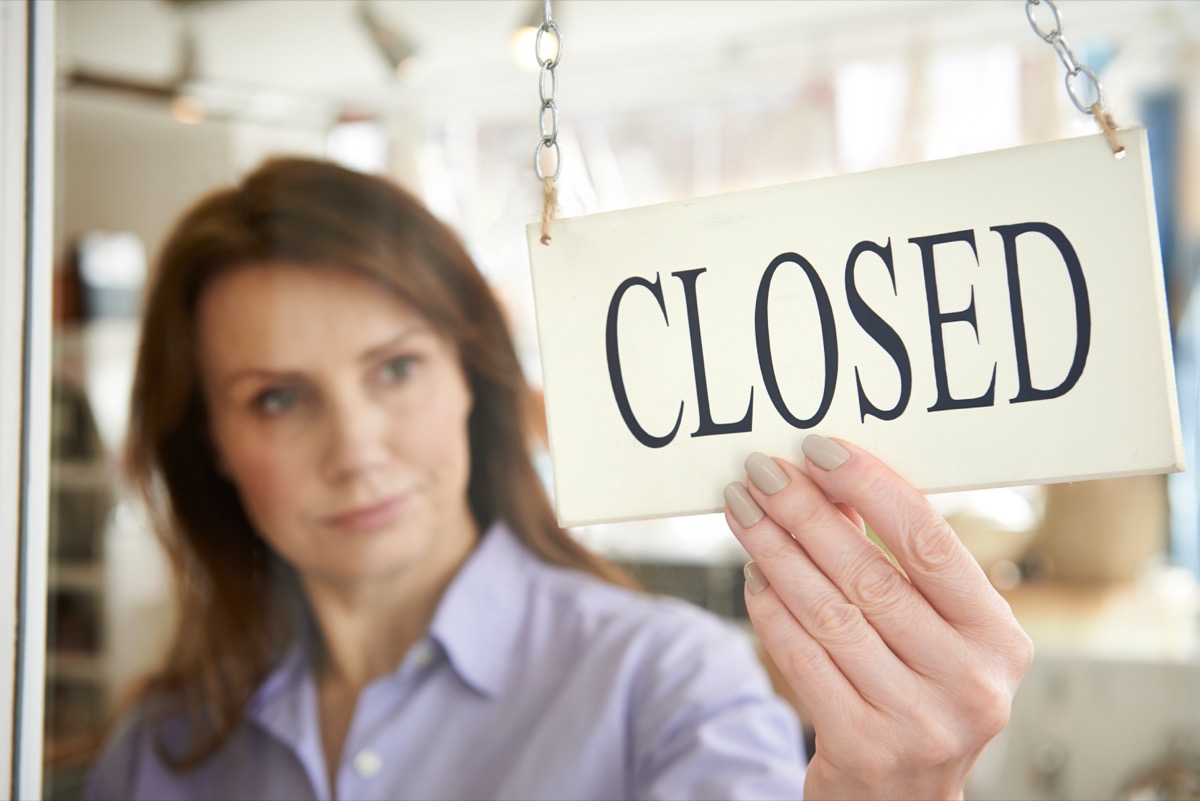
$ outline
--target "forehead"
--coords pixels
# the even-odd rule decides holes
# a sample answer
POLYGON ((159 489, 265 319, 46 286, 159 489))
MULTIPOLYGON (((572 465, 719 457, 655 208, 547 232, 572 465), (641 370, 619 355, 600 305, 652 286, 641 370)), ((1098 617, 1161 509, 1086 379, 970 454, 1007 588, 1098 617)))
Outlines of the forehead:
POLYGON ((405 331, 430 328, 424 317, 394 292, 366 276, 344 268, 301 265, 285 262, 264 262, 237 268, 214 279, 199 298, 196 319, 196 335, 202 363, 252 359, 269 360, 338 351, 357 351, 379 345, 405 331))

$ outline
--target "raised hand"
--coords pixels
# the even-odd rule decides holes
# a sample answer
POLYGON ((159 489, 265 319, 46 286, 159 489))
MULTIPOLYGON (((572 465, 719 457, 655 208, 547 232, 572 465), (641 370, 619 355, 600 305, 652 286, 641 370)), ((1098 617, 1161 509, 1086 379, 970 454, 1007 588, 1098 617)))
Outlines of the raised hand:
POLYGON ((806 780, 805 798, 959 798, 981 749, 1007 724, 1013 696, 1033 657, 1032 644, 977 563, 934 507, 904 480, 868 454, 848 444, 813 435, 804 440, 805 468, 755 453, 746 460, 748 481, 726 487, 726 521, 754 560, 746 568, 748 613, 768 653, 807 709, 817 737, 806 780), (893 554, 902 571, 863 533, 864 520, 893 554))

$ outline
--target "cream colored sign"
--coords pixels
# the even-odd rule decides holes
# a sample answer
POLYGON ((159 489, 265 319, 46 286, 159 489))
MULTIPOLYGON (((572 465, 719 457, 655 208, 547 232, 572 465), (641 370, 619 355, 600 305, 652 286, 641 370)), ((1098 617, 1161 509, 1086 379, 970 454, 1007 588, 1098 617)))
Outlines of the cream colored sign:
POLYGON ((810 432, 847 439, 876 453, 920 489, 936 491, 1182 470, 1183 460, 1145 132, 1124 131, 1125 159, 1114 158, 1103 138, 1096 136, 555 222, 550 246, 540 245, 538 225, 528 228, 558 515, 565 525, 718 511, 725 483, 743 477, 743 457, 755 450, 801 462, 799 444, 810 432))

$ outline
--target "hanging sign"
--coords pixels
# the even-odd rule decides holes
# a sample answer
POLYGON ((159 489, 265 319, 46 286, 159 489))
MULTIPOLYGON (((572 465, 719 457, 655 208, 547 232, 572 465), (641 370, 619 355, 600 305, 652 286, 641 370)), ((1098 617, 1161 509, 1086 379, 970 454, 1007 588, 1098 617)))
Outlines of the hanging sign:
POLYGON ((770 188, 556 221, 550 246, 541 245, 539 225, 528 227, 556 501, 560 522, 567 525, 720 511, 724 484, 743 478, 744 457, 756 450, 802 463, 800 443, 810 432, 846 439, 875 453, 921 490, 936 491, 1177 471, 1183 458, 1145 131, 1124 131, 1125 158, 1115 158, 1101 135, 770 188))

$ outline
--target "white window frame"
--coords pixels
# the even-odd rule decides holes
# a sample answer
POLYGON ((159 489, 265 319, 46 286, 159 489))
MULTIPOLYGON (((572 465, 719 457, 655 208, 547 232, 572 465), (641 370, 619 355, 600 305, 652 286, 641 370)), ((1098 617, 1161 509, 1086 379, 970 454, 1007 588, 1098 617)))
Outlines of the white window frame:
POLYGON ((41 797, 43 738, 51 395, 50 390, 53 264, 52 239, 54 127, 54 4, 43 0, 0 1, 0 589, 0 764, 0 798, 36 799, 41 797))

